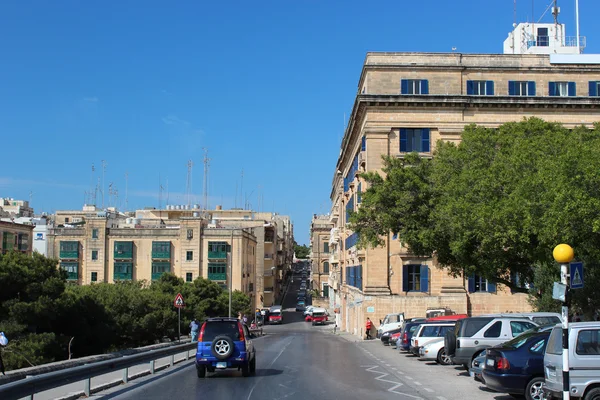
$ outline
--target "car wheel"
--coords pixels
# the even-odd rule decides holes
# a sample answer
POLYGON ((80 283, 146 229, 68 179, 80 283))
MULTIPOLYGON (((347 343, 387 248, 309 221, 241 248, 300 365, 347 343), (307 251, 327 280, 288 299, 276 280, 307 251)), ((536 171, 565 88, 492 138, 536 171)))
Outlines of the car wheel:
POLYGON ((445 336, 444 339, 444 348, 446 349, 446 353, 450 356, 454 355, 455 354, 456 344, 456 336, 454 332, 452 331, 448 331, 445 336))
POLYGON ((211 348, 211 352, 216 358, 220 360, 224 360, 228 358, 233 354, 234 348, 234 343, 232 339, 228 336, 223 335, 219 335, 212 341, 211 348))
POLYGON ((529 381, 526 387, 525 394, 525 398, 528 400, 543 400, 543 393, 542 389, 544 378, 542 377, 535 377, 529 381))
POLYGON ((584 398, 584 400, 600 400, 600 388, 594 388, 587 392, 584 398))
POLYGON ((442 365, 450 365, 451 363, 450 357, 446 354, 445 348, 443 348, 438 352, 437 359, 438 363, 442 365))
POLYGON ((256 370, 256 357, 254 357, 251 362, 250 365, 250 372, 253 376, 255 374, 256 370))
POLYGON ((241 368, 242 372, 242 376, 245 377, 251 376, 250 375, 250 361, 247 361, 241 368))
POLYGON ((197 366, 197 374, 198 378, 204 378, 206 375, 206 367, 202 366, 197 366))

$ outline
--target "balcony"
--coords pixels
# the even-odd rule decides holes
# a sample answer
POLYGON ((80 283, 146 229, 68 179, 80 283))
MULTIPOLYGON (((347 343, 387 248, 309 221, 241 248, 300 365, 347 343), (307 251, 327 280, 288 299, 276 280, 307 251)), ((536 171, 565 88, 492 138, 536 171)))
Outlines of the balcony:
POLYGON ((67 280, 73 281, 77 281, 78 279, 78 263, 76 262, 61 262, 60 264, 61 268, 67 272, 67 280))
POLYGON ((120 262, 122 263, 115 262, 113 278, 115 281, 120 280, 132 280, 133 263, 129 262, 120 262))
POLYGON ((212 281, 225 281, 227 278, 226 273, 208 273, 208 279, 212 281))
POLYGON ((269 293, 273 292, 273 287, 265 287, 264 290, 265 293, 269 293))
POLYGON ((227 267, 226 263, 208 263, 208 279, 212 281, 227 281, 227 267))
POLYGON ((133 259, 133 241, 116 241, 114 244, 114 259, 133 259))
POLYGON ((170 272, 170 263, 168 262, 152 262, 152 279, 153 281, 159 279, 162 275, 162 274, 166 272, 170 272))
POLYGON ((79 259, 79 241, 60 241, 60 259, 79 259))
POLYGON ((170 260, 171 258, 171 242, 165 242, 159 241, 161 242, 153 242, 152 245, 152 259, 161 259, 170 260))
POLYGON ((221 259, 223 260, 227 258, 228 243, 226 242, 209 242, 208 249, 208 258, 211 259, 221 259))

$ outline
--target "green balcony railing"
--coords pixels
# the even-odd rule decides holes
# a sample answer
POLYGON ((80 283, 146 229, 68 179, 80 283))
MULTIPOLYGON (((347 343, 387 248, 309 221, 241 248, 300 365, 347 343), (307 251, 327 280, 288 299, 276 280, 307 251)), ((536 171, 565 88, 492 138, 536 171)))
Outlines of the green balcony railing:
POLYGON ((133 263, 118 263, 116 262, 114 266, 114 272, 113 277, 115 281, 120 280, 132 280, 133 263))
POLYGON ((78 280, 78 263, 76 262, 61 262, 60 264, 61 268, 65 270, 67 273, 67 280, 78 280))
POLYGON ((227 255, 226 251, 210 251, 209 249, 208 254, 208 258, 211 259, 226 259, 227 257, 227 255))
POLYGON ((60 250, 59 254, 61 259, 79 259, 79 241, 60 241, 60 250))
POLYGON ((152 280, 159 280, 163 273, 170 272, 170 263, 166 262, 153 262, 152 265, 152 280))
POLYGON ((152 259, 166 259, 170 260, 171 258, 171 242, 153 242, 152 245, 152 259))
POLYGON ((228 243, 226 242, 209 242, 208 245, 208 258, 211 259, 226 259, 227 257, 228 243))
POLYGON ((208 273, 208 279, 214 281, 223 281, 227 279, 227 274, 225 273, 208 273))
POLYGON ((133 259, 133 241, 116 241, 114 244, 114 259, 133 259))

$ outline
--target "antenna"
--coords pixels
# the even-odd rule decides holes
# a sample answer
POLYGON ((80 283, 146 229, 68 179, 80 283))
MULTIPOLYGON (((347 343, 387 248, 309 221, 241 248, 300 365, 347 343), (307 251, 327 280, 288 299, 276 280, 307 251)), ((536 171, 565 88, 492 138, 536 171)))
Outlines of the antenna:
POLYGON ((187 164, 187 185, 186 189, 187 201, 187 205, 191 207, 192 185, 192 172, 193 164, 192 160, 189 160, 187 164))
POLYGON ((94 177, 95 167, 93 163, 92 162, 91 169, 91 178, 90 185, 89 200, 86 201, 89 201, 91 205, 92 204, 96 205, 95 191, 94 186, 94 177), (94 199, 92 203, 92 200, 92 194, 94 194, 94 199))
POLYGON ((580 35, 579 16, 579 0, 575 0, 576 8, 576 40, 578 52, 579 54, 581 53, 580 40, 580 35))
POLYGON ((516 27, 517 25, 517 0, 514 0, 513 18, 513 27, 516 27))
POLYGON ((241 179, 240 196, 240 201, 243 208, 245 208, 245 205, 243 205, 243 185, 244 171, 242 167, 241 175, 241 179))
POLYGON ((208 201, 208 177, 210 161, 210 158, 208 158, 208 150, 207 148, 203 148, 204 152, 204 156, 203 160, 204 166, 204 170, 203 193, 203 197, 204 209, 206 212, 209 208, 208 201))

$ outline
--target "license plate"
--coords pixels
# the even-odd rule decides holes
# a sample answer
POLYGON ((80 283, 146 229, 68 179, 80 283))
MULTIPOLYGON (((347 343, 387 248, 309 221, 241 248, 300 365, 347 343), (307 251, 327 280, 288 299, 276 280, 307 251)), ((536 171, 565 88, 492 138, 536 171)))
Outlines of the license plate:
POLYGON ((217 362, 216 367, 217 368, 227 368, 227 363, 225 362, 217 362))
POLYGON ((486 362, 487 365, 493 367, 494 365, 494 360, 492 359, 487 359, 486 362))

